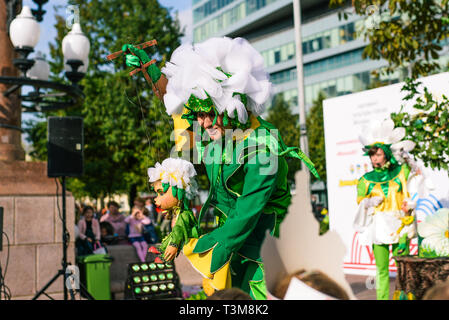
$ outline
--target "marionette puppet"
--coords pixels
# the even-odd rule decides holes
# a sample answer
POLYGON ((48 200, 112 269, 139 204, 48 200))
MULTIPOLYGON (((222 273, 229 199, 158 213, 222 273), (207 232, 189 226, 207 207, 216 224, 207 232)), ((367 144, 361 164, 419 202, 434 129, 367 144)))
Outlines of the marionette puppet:
POLYGON ((248 293, 253 299, 266 299, 266 288, 263 263, 259 253, 268 230, 274 236, 279 237, 279 227, 287 212, 291 197, 287 176, 288 167, 285 158, 292 157, 302 160, 312 173, 319 177, 312 162, 299 148, 286 146, 276 128, 261 118, 271 94, 269 76, 265 71, 263 58, 244 38, 210 38, 199 44, 185 44, 176 49, 164 68, 160 71, 142 49, 129 45, 123 45, 127 65, 142 69, 148 64, 148 73, 157 95, 163 99, 167 113, 174 118, 175 129, 183 128, 192 133, 195 138, 194 148, 197 159, 204 163, 210 184, 208 197, 199 214, 198 225, 207 210, 212 207, 218 221, 218 228, 197 238, 192 238, 184 245, 183 252, 195 269, 208 279, 227 278, 230 274, 232 287, 237 287, 248 293))
POLYGON ((158 163, 153 167, 148 169, 149 181, 157 195, 154 201, 156 206, 163 210, 163 212, 175 221, 172 231, 163 239, 159 248, 162 253, 165 260, 170 261, 176 257, 182 249, 185 243, 191 238, 199 238, 199 232, 197 226, 197 220, 193 213, 189 207, 189 202, 196 196, 197 190, 197 185, 195 179, 196 172, 193 165, 188 161, 178 158, 168 158, 163 161, 162 164, 158 163))
MULTIPOLYGON (((157 195, 154 201, 157 207, 159 207, 175 221, 172 231, 162 240, 161 244, 157 250, 152 249, 152 252, 162 254, 165 261, 170 261, 179 255, 185 245, 193 239, 198 239, 201 233, 197 219, 192 211, 189 207, 189 203, 197 194, 196 172, 192 163, 180 158, 169 158, 164 160, 161 164, 157 163, 154 167, 148 169, 149 181, 157 195)), ((221 290, 231 287, 231 278, 229 272, 221 272, 217 275, 203 276, 203 287, 206 294, 209 295, 213 294, 215 290, 221 290)), ((185 254, 189 259, 189 253, 185 254)), ((196 258, 200 261, 203 258, 196 258)))
POLYGON ((400 127, 394 128, 393 120, 387 119, 380 123, 368 134, 358 137, 364 146, 365 155, 369 156, 373 166, 373 170, 365 174, 359 179, 357 187, 357 195, 358 209, 354 221, 353 226, 359 233, 361 241, 367 245, 372 245, 377 268, 376 277, 377 300, 389 300, 389 248, 392 244, 393 255, 409 255, 409 241, 416 236, 416 222, 414 216, 415 203, 409 199, 408 182, 412 175, 420 174, 420 169, 408 153, 415 147, 415 143, 409 140, 402 140, 405 135, 405 129, 400 127))

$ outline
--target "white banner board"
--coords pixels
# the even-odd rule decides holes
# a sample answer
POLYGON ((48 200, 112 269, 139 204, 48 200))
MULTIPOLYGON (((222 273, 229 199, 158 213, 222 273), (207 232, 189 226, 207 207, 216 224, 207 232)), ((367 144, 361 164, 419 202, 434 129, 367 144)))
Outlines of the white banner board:
MULTIPOLYGON (((346 273, 374 275, 376 268, 372 248, 359 244, 358 235, 353 229, 352 225, 357 206, 356 199, 356 185, 359 178, 365 173, 372 170, 371 163, 368 156, 363 156, 362 145, 357 137, 367 128, 371 127, 373 123, 390 117, 390 113, 397 112, 404 103, 401 99, 407 94, 401 91, 403 83, 392 85, 324 100, 323 105, 323 111, 325 135, 328 199, 330 223, 330 229, 335 231, 342 237, 347 249, 343 266, 346 273)), ((447 172, 425 169, 425 173, 429 176, 436 188, 428 198, 418 200, 417 214, 419 223, 420 219, 442 207, 449 207, 449 180, 447 172)), ((444 93, 449 96, 449 73, 443 73, 419 79, 423 84, 437 97, 444 93)), ((411 243, 411 254, 417 254, 416 240, 411 243)), ((396 270, 393 258, 390 262, 390 272, 394 273, 396 270)))

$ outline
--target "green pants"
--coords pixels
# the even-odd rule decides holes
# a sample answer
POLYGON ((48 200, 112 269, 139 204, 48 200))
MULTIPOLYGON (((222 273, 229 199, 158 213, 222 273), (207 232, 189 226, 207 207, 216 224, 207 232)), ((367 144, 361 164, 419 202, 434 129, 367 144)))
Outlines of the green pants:
POLYGON ((253 300, 266 300, 267 291, 264 273, 264 266, 261 260, 257 261, 246 259, 236 254, 231 260, 231 268, 232 286, 239 288, 250 295, 253 300))
MULTIPOLYGON (((391 246, 387 244, 379 245, 373 244, 373 251, 375 259, 376 265, 376 290, 377 300, 389 300, 389 246, 391 246)), ((397 256, 398 244, 392 244, 393 256, 397 256)), ((407 241, 407 247, 405 251, 401 255, 409 255, 409 244, 407 241)))

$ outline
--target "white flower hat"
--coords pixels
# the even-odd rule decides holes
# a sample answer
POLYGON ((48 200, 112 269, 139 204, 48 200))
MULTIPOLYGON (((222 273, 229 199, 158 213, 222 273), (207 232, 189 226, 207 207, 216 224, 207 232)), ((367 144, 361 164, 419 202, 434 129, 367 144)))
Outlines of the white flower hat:
POLYGON ((163 99, 168 115, 182 114, 184 106, 195 112, 200 111, 206 111, 213 105, 219 114, 224 114, 232 120, 234 119, 243 124, 247 123, 249 110, 257 117, 264 112, 266 107, 265 103, 269 100, 273 89, 268 74, 264 69, 264 60, 260 53, 250 45, 248 41, 242 38, 234 38, 223 37, 221 38, 212 38, 194 45, 188 44, 182 45, 175 50, 170 60, 161 71, 168 78, 167 91, 163 99))
POLYGON ((405 136, 406 132, 405 128, 401 127, 394 128, 394 122, 390 119, 386 119, 381 122, 375 124, 372 128, 362 135, 359 135, 359 139, 364 146, 363 150, 367 153, 371 147, 376 146, 381 148, 386 153, 387 157, 392 157, 391 162, 399 161, 404 163, 403 154, 413 150, 416 144, 410 140, 403 140, 405 136))
POLYGON ((165 192, 171 185, 172 189, 173 195, 179 199, 179 200, 192 199, 196 196, 198 189, 197 183, 195 179, 196 173, 195 169, 192 163, 186 160, 179 158, 168 158, 161 162, 163 164, 156 163, 155 167, 148 168, 149 183, 153 183, 160 180, 163 186, 165 192))
POLYGON ((434 251, 437 256, 449 256, 449 208, 442 208, 433 214, 426 217, 426 219, 418 224, 418 234, 424 239, 421 243, 421 247, 427 251, 434 251))

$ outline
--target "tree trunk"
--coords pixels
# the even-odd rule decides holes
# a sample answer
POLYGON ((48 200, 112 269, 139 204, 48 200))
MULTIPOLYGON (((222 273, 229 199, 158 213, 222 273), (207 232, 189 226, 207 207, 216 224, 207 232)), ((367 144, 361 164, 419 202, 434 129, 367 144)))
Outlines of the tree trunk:
POLYGON ((128 198, 130 209, 132 209, 134 201, 134 200, 137 196, 137 184, 132 184, 128 193, 129 199, 128 198))

